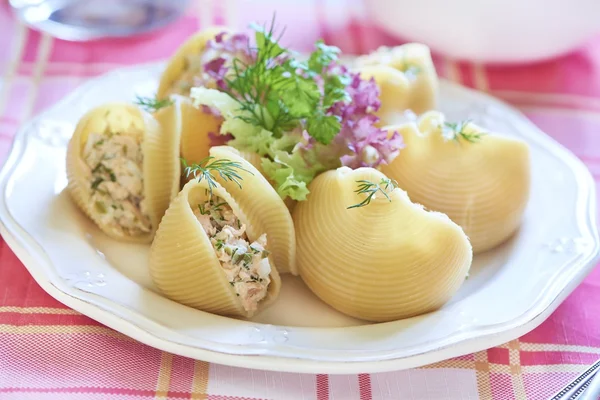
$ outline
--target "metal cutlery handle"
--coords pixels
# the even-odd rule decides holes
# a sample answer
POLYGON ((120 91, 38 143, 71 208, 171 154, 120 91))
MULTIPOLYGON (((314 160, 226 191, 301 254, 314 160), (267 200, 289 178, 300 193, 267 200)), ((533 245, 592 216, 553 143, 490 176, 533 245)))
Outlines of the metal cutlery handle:
POLYGON ((588 386, 600 367, 600 360, 598 360, 566 386, 548 400, 573 400, 577 398, 588 386))

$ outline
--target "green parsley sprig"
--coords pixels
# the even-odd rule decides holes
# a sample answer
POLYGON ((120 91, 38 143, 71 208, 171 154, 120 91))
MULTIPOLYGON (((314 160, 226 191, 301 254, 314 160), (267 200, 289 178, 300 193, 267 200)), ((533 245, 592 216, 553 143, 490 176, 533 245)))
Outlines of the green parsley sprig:
POLYGON ((239 175, 238 171, 244 171, 254 175, 251 171, 246 170, 239 162, 231 161, 227 159, 219 159, 215 160, 213 156, 208 156, 198 163, 189 165, 184 158, 180 159, 184 168, 184 172, 187 178, 191 175, 200 182, 205 179, 208 184, 208 190, 211 198, 212 196, 212 189, 217 187, 216 179, 213 173, 216 173, 225 181, 229 180, 237 184, 240 189, 242 188, 241 181, 243 178, 239 175))
POLYGON ((297 127, 303 122, 309 134, 322 144, 329 144, 341 129, 340 117, 326 113, 335 102, 348 100, 349 96, 344 89, 350 81, 345 74, 328 74, 328 66, 338 61, 340 50, 336 47, 326 45, 321 41, 316 42, 316 49, 306 62, 298 60, 293 53, 280 44, 281 35, 276 36, 273 20, 270 28, 254 25, 256 44, 254 62, 246 63, 238 58, 233 61, 231 75, 225 78, 227 88, 223 90, 238 102, 241 110, 247 112, 241 118, 246 122, 272 132, 278 138, 297 127), (321 87, 317 82, 322 82, 321 87))
POLYGON ((152 113, 157 111, 162 108, 167 107, 173 104, 172 100, 167 98, 159 100, 155 97, 143 97, 136 94, 136 100, 134 103, 142 108, 147 111, 152 113))
POLYGON ((455 123, 445 122, 442 127, 442 133, 445 138, 451 139, 457 141, 462 138, 462 139, 471 143, 475 143, 479 142, 486 133, 477 131, 473 132, 466 132, 465 129, 472 120, 465 120, 460 122, 455 123))
POLYGON ((367 194, 367 197, 361 202, 351 206, 347 207, 347 209, 350 209, 363 207, 369 204, 375 195, 379 192, 383 194, 390 202, 392 201, 388 194, 390 192, 399 187, 395 180, 387 178, 382 178, 379 183, 375 183, 371 181, 367 180, 361 180, 355 181, 359 184, 355 193, 362 194, 367 194))

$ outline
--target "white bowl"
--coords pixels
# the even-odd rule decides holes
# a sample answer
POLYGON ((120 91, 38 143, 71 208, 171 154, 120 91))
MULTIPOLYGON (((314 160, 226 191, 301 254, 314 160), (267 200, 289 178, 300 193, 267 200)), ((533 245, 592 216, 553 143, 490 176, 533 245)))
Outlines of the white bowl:
POLYGON ((374 21, 391 34, 406 40, 422 42, 430 46, 433 51, 454 58, 481 62, 504 63, 515 63, 536 61, 561 55, 575 49, 600 31, 600 0, 391 0, 365 0, 366 5, 374 21))

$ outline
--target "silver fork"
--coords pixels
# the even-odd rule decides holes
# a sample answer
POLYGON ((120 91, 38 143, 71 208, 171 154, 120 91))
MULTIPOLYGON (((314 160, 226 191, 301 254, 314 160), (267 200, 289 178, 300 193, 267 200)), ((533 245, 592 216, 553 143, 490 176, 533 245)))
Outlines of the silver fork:
POLYGON ((598 360, 552 397, 548 400, 574 400, 579 398, 590 386, 594 379, 594 387, 600 387, 599 381, 600 374, 597 373, 600 369, 600 360, 598 360))

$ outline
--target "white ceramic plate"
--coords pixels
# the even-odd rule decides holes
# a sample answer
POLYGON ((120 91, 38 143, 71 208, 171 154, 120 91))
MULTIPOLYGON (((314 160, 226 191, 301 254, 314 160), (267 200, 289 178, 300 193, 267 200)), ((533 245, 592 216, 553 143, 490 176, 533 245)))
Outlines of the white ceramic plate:
POLYGON ((12 151, 0 177, 0 216, 3 236, 40 285, 59 301, 139 341, 170 352, 222 364, 281 371, 336 373, 372 372, 413 367, 492 347, 522 335, 542 322, 591 270, 597 260, 599 245, 595 221, 595 195, 591 175, 579 160, 539 130, 517 111, 488 96, 443 81, 441 87, 441 109, 452 119, 470 118, 487 128, 521 137, 530 144, 533 168, 532 196, 521 229, 513 239, 496 250, 476 257, 470 278, 451 302, 437 312, 396 322, 371 324, 344 316, 324 304, 309 292, 299 279, 285 276, 280 298, 275 305, 250 321, 220 317, 180 305, 160 296, 152 285, 146 268, 148 246, 119 243, 106 237, 78 211, 66 193, 65 158, 66 144, 79 117, 88 109, 106 101, 134 99, 135 94, 153 94, 163 64, 150 64, 116 71, 88 82, 55 106, 25 125, 17 135, 12 151))

